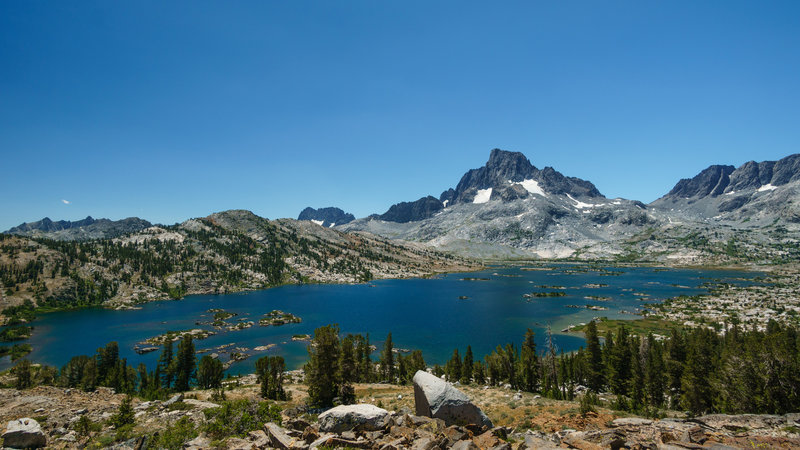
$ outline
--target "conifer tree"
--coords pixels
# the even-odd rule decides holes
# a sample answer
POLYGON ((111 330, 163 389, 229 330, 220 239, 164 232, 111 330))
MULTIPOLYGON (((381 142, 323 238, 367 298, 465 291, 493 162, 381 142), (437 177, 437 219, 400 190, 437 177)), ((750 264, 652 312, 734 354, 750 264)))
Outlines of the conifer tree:
POLYGON ((602 352, 596 322, 593 320, 588 323, 585 334, 586 340, 586 371, 587 387, 595 393, 599 393, 603 389, 604 383, 604 368, 602 352))
POLYGON ((392 335, 390 331, 387 336, 381 358, 381 372, 383 381, 393 383, 395 378, 394 356, 393 351, 392 335))
POLYGON ((195 350, 191 335, 186 334, 179 342, 177 354, 175 360, 175 382, 174 389, 180 392, 188 391, 192 380, 195 376, 196 368, 196 361, 195 350))
POLYGON ((474 364, 473 358, 474 359, 472 350, 470 345, 468 345, 461 368, 461 384, 470 384, 473 376, 474 364))
POLYGON ((164 389, 171 389, 174 380, 173 343, 171 340, 167 339, 164 344, 158 363, 158 371, 162 377, 161 382, 164 389))
POLYGON ((699 415, 710 411, 712 406, 713 394, 710 377, 714 369, 711 358, 712 342, 715 337, 712 331, 704 329, 698 329, 693 331, 688 342, 688 349, 685 367, 681 381, 681 388, 683 393, 681 400, 683 407, 693 415, 699 415))
POLYGON ((222 384, 224 369, 222 362, 208 355, 204 355, 201 359, 198 365, 197 376, 198 386, 203 389, 207 389, 220 388, 222 384))
POLYGON ((664 402, 664 392, 666 388, 665 370, 664 357, 661 343, 657 342, 651 332, 647 338, 648 356, 646 362, 645 375, 645 379, 647 395, 647 401, 650 406, 658 408, 662 407, 664 402))
POLYGON ((459 355, 458 349, 454 349, 453 353, 450 360, 448 362, 445 367, 446 372, 448 381, 455 382, 459 380, 461 376, 461 359, 459 355))
POLYGON ((340 350, 338 333, 339 329, 337 325, 329 325, 315 329, 313 341, 308 347, 309 358, 305 368, 306 383, 308 387, 309 400, 312 405, 323 407, 333 405, 333 400, 339 393, 341 384, 339 366, 339 354, 340 350))
POLYGON ((522 379, 522 389, 528 392, 535 392, 538 388, 539 381, 538 372, 538 361, 536 353, 535 333, 528 327, 522 346, 520 358, 520 375, 522 379))

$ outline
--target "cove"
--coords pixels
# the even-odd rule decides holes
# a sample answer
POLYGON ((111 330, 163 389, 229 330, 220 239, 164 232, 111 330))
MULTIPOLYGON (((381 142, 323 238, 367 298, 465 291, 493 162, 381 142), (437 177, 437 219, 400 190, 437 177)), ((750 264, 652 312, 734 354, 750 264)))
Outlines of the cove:
MULTIPOLYGON (((369 333, 372 344, 380 350, 387 333, 392 332, 395 348, 421 349, 428 365, 445 364, 456 347, 462 355, 467 345, 471 345, 476 358, 481 358, 498 346, 512 341, 518 347, 528 327, 535 331, 538 351, 545 351, 547 325, 551 326, 558 351, 574 351, 585 343, 582 337, 560 333, 567 325, 590 321, 594 317, 635 319, 630 313, 646 304, 681 295, 707 294, 710 283, 724 282, 752 284, 761 273, 729 270, 683 269, 644 267, 624 267, 578 264, 549 264, 532 266, 497 266, 479 272, 446 274, 424 279, 378 280, 366 284, 348 285, 293 285, 252 292, 220 295, 195 295, 179 300, 153 302, 141 305, 141 309, 123 311, 95 308, 41 314, 33 323, 35 330, 28 342, 35 349, 27 356, 31 361, 60 367, 72 357, 80 354, 93 355, 97 348, 111 341, 119 342, 120 356, 135 366, 142 362, 153 370, 160 352, 139 355, 133 351, 134 344, 167 331, 211 327, 194 323, 212 319, 208 309, 220 308, 238 315, 228 322, 244 319, 256 321, 255 327, 237 331, 221 331, 207 339, 194 341, 197 350, 228 344, 247 349, 251 358, 232 365, 228 373, 252 373, 256 359, 267 354, 284 356, 288 368, 300 368, 307 358, 306 342, 291 341, 294 334, 312 334, 316 327, 338 323, 342 333, 369 333), (302 323, 263 327, 257 324, 260 317, 276 308, 302 317, 302 323), (558 296, 525 298, 525 294, 562 292, 558 296), (255 347, 276 344, 267 351, 253 351, 255 347), (587 304, 609 309, 601 311, 586 309, 587 304)), ((7 356, 0 360, 0 370, 13 366, 7 356)))

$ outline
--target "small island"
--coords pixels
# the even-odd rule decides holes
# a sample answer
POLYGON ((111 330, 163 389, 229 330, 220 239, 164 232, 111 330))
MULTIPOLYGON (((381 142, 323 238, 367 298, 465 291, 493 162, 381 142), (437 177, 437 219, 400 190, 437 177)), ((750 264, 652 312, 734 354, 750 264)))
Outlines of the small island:
POLYGON ((528 299, 533 298, 557 297, 562 297, 566 296, 566 292, 551 291, 553 292, 538 292, 523 294, 523 297, 528 299))
MULTIPOLYGON (((175 342, 181 339, 185 336, 189 335, 195 340, 201 340, 216 334, 214 331, 199 329, 175 331, 169 331, 165 333, 145 340, 136 345, 134 348, 138 353, 142 350, 154 351, 169 341, 175 342), (155 349, 151 350, 148 349, 153 347, 157 347, 155 349)), ((147 351, 141 352, 146 353, 147 351)))
POLYGON ((299 323, 303 320, 301 318, 293 314, 284 312, 279 310, 274 310, 269 313, 264 315, 264 317, 259 320, 259 325, 264 326, 278 326, 287 324, 292 323, 299 323))

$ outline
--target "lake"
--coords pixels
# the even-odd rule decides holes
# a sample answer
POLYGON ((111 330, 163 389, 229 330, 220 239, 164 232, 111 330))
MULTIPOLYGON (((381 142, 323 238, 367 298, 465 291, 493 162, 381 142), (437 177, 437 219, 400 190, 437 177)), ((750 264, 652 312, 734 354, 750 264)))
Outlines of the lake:
MULTIPOLYGON (((160 352, 139 355, 133 351, 134 345, 147 338, 169 331, 212 327, 195 325, 199 321, 211 321, 209 309, 220 308, 238 315, 227 321, 233 323, 240 319, 254 320, 256 325, 245 330, 225 331, 194 343, 197 350, 231 344, 250 349, 251 357, 232 366, 228 372, 233 374, 251 372, 258 357, 268 354, 285 356, 288 368, 300 368, 307 358, 306 342, 296 342, 291 339, 295 334, 312 334, 316 327, 338 323, 342 333, 370 333, 371 342, 380 350, 387 333, 391 332, 395 348, 421 349, 427 364, 445 364, 456 347, 462 356, 467 345, 471 345, 476 358, 481 358, 499 345, 513 341, 518 347, 528 327, 534 330, 539 351, 545 350, 546 326, 551 325, 558 350, 573 351, 585 344, 582 337, 560 333, 563 328, 600 316, 634 319, 630 313, 642 308, 643 304, 681 295, 694 295, 708 292, 707 282, 753 283, 760 273, 739 271, 600 266, 580 264, 551 264, 547 265, 491 267, 481 272, 447 274, 425 279, 381 280, 355 285, 291 285, 260 291, 222 295, 193 295, 181 300, 151 302, 136 310, 119 311, 97 308, 41 314, 33 324, 35 331, 28 341, 34 348, 28 359, 61 367, 74 355, 91 354, 111 340, 119 342, 121 356, 134 366, 142 362, 153 370, 160 352), (276 308, 302 317, 302 323, 263 327, 258 325, 259 318, 276 308), (524 294, 562 292, 565 296, 524 298, 524 294), (255 352, 254 347, 276 344, 267 351, 255 352), (585 309, 586 304, 609 308, 602 311, 585 309)), ((0 370, 13 364, 5 357, 0 360, 0 370)))

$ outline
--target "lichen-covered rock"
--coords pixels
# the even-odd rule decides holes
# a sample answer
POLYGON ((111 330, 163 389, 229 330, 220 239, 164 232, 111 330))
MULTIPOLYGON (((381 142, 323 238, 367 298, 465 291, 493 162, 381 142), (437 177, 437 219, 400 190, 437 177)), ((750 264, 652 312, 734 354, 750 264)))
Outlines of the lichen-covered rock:
POLYGON ((29 418, 22 418, 16 420, 10 421, 5 432, 2 436, 3 440, 3 446, 9 448, 41 448, 46 446, 46 438, 39 424, 36 420, 29 418))
POLYGON ((375 431, 383 428, 388 424, 389 418, 389 412, 386 410, 373 405, 365 404, 358 404, 354 405, 344 405, 335 407, 319 415, 318 419, 321 431, 326 432, 340 432, 349 430, 364 431, 375 431))
POLYGON ((460 425, 475 424, 487 429, 493 427, 492 422, 477 406, 473 404, 465 394, 440 378, 423 371, 417 371, 413 379, 414 385, 416 415, 443 419, 447 425, 460 425))

